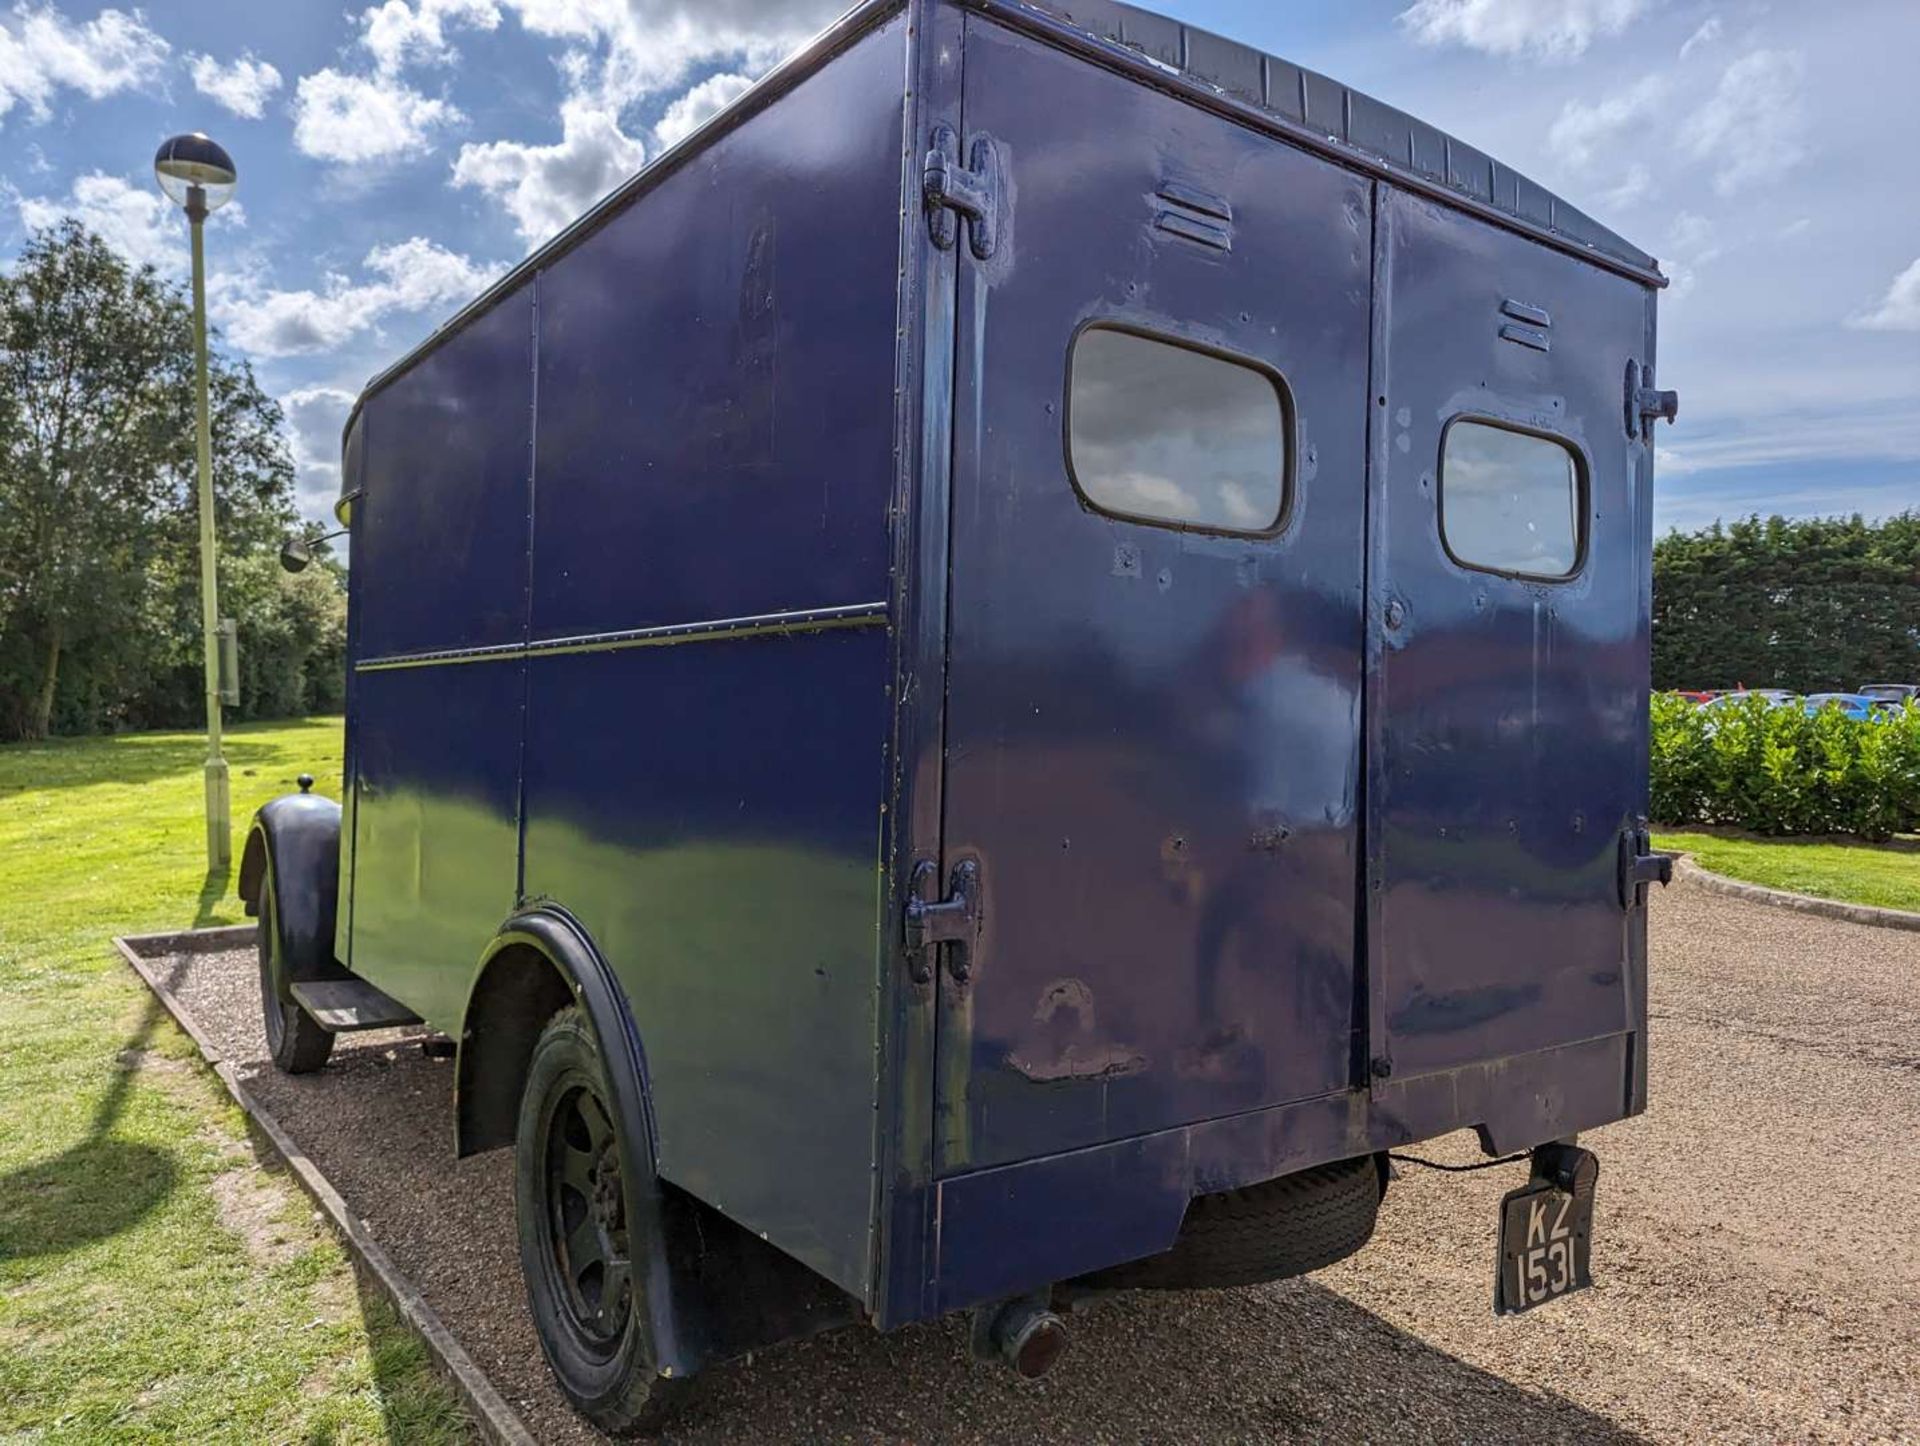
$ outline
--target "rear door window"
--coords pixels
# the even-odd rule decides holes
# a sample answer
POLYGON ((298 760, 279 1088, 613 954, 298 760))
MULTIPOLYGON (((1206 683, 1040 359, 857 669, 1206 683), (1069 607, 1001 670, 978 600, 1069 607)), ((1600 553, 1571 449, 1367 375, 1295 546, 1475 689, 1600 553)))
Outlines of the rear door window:
POLYGON ((1562 440, 1471 419, 1457 419, 1448 426, 1443 441, 1440 486, 1440 526, 1444 544, 1454 560, 1469 568, 1548 580, 1566 579, 1578 570, 1585 547, 1582 468, 1577 454, 1562 440))
POLYGON ((1144 522, 1225 532, 1267 533, 1279 526, 1285 511, 1290 464, 1288 399, 1278 375, 1247 362, 1136 332, 1096 325, 1080 331, 1071 356, 1068 407, 1068 450, 1072 480, 1086 502, 1098 510, 1144 522))

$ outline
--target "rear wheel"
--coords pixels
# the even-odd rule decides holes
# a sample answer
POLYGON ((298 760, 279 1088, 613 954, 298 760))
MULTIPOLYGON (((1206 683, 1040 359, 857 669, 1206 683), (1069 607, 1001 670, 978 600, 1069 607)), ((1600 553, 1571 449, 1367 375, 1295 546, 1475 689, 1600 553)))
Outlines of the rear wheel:
POLYGON ((279 932, 274 879, 270 865, 263 875, 256 905, 257 920, 256 939, 264 1029, 270 1056, 277 1068, 292 1075, 316 1071, 325 1064, 333 1047, 334 1035, 314 1021, 291 995, 279 932))
POLYGON ((1328 1266, 1361 1249, 1373 1233, 1383 1189, 1383 1177, 1374 1157, 1364 1156, 1304 1170, 1253 1186, 1199 1197, 1190 1204, 1175 1246, 1163 1254, 1096 1273, 1079 1283, 1095 1289, 1190 1289, 1248 1285, 1300 1275, 1328 1266))
POLYGON ((682 1400, 685 1382, 660 1378, 652 1358, 645 1294, 653 1243, 648 1234, 659 1217, 655 1180, 629 1181, 623 1167, 623 1144, 633 1144, 632 1158, 646 1160, 644 1141, 622 1141, 597 1039, 581 1010, 569 1007, 550 1020, 532 1051, 518 1122, 516 1148, 516 1201, 522 1265, 536 1330, 557 1382, 578 1411, 606 1432, 624 1434, 654 1430, 663 1425, 682 1400))

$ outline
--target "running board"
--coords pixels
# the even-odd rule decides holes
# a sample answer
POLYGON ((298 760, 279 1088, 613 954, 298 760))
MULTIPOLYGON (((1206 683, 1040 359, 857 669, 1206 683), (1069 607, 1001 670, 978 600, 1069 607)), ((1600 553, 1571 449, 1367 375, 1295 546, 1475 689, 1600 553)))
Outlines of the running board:
POLYGON ((410 1025, 422 1022, 417 1015, 370 983, 360 979, 296 982, 290 987, 293 997, 314 1021, 330 1032, 341 1033, 410 1025))

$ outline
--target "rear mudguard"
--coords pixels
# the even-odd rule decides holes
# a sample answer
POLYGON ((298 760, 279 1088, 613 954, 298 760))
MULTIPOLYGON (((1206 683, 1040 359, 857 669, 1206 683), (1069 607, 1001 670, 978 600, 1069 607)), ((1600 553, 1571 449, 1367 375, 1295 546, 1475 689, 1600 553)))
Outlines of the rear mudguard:
POLYGON ((565 911, 549 903, 516 916, 502 927, 482 964, 460 1043, 456 1114, 461 1122, 461 1153, 507 1144, 512 1135, 474 1120, 475 1113, 503 1115, 507 1097, 516 1102, 532 1040, 560 995, 534 1006, 536 993, 509 990, 496 997, 506 1011, 481 1006, 481 997, 503 984, 494 967, 511 974, 530 950, 558 973, 574 1003, 587 1015, 599 1043, 622 1143, 622 1170, 628 1180, 656 1182, 652 1191, 630 1190, 627 1208, 647 1221, 632 1237, 646 1242, 646 1258, 633 1260, 635 1276, 644 1281, 653 1359, 664 1376, 687 1376, 712 1363, 860 1319, 860 1305, 803 1264, 657 1176, 656 1138, 642 1039, 622 987, 581 924, 565 911), (521 1037, 492 1049, 485 1035, 496 1030, 521 1037))
POLYGON ((334 955, 342 810, 337 801, 304 792, 277 798, 259 808, 249 830, 236 887, 250 917, 258 914, 261 889, 270 875, 275 894, 276 912, 288 983, 351 977, 334 955))

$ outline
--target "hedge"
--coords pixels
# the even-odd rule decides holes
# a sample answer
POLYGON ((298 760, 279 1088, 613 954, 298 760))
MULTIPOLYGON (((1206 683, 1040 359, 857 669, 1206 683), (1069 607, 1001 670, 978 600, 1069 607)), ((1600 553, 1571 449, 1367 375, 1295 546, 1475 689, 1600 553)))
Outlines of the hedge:
POLYGON ((1810 715, 1800 706, 1769 707, 1758 697, 1706 710, 1671 695, 1655 694, 1651 707, 1651 804, 1654 820, 1665 825, 1721 824, 1769 835, 1806 834, 1847 835, 1875 841, 1920 829, 1920 704, 1885 719, 1859 722, 1832 707, 1810 715))

